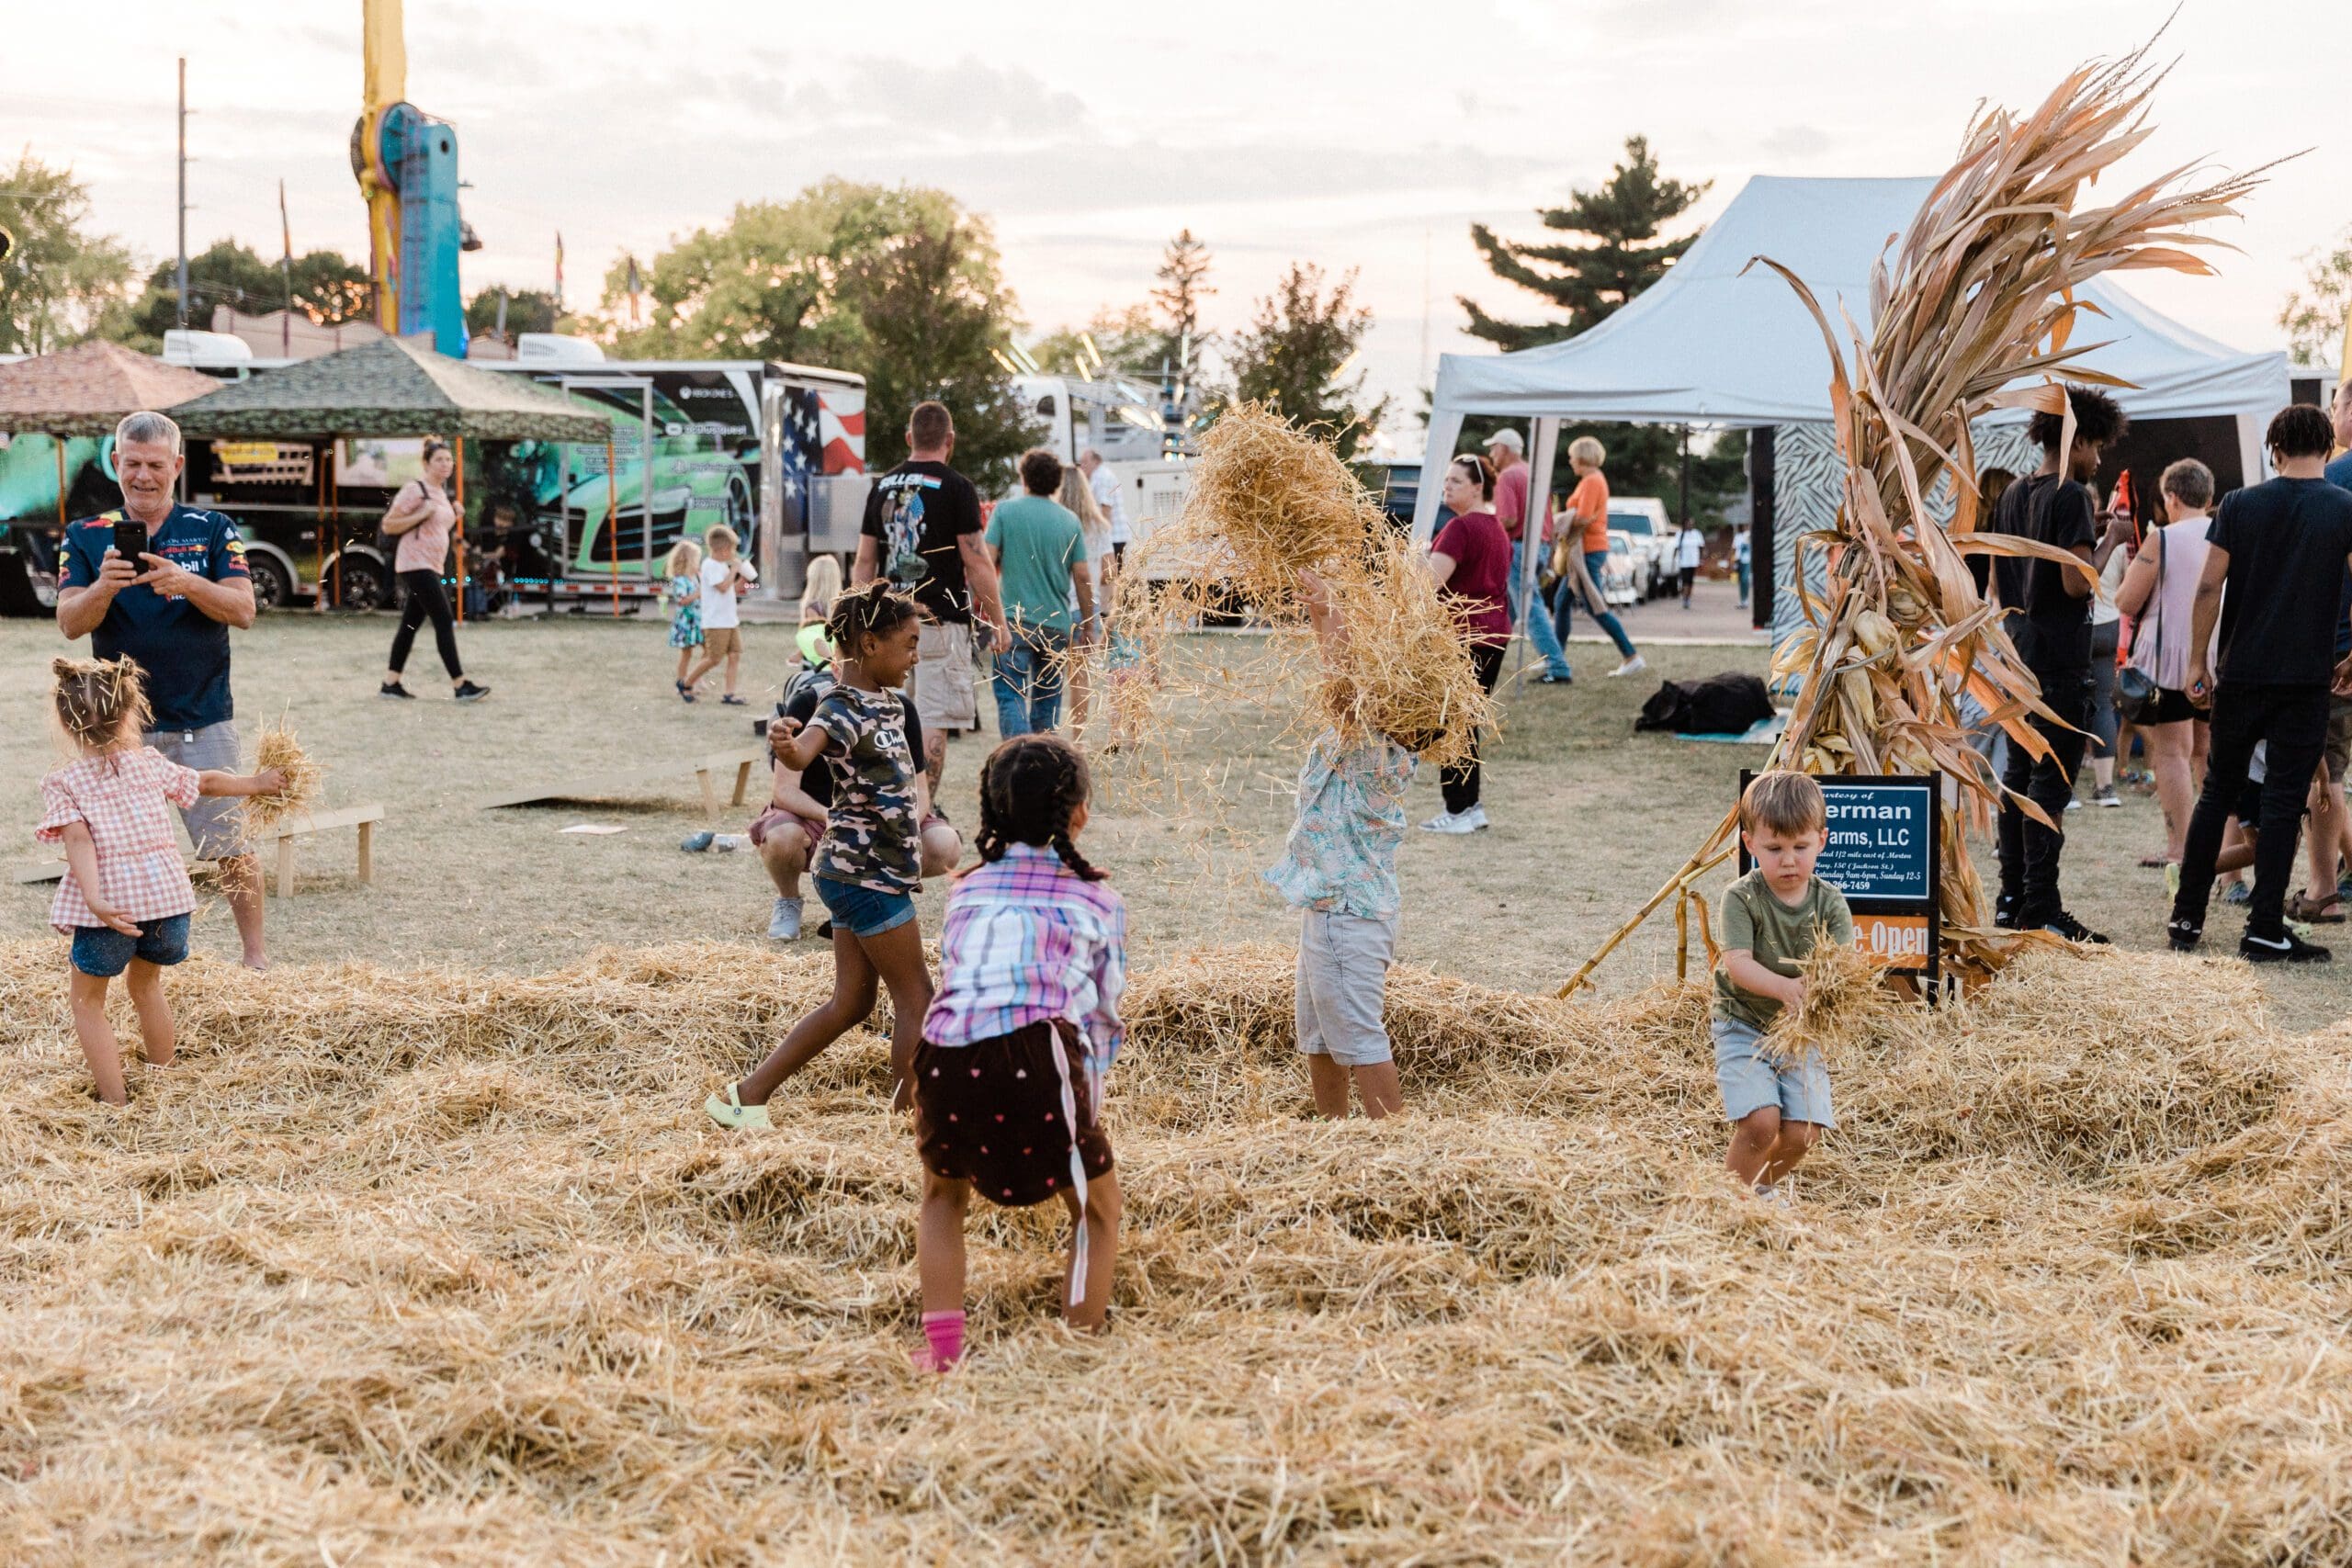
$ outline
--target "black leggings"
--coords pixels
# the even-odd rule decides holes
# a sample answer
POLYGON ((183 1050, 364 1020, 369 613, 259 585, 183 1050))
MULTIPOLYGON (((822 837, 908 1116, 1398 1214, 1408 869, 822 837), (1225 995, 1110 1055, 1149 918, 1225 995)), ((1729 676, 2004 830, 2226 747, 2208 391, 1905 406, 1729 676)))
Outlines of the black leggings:
POLYGON ((417 570, 399 572, 404 600, 401 621, 392 642, 389 668, 396 676, 403 671, 420 624, 430 616, 441 661, 453 681, 462 679, 463 673, 457 647, 451 606, 437 570, 417 570))
MULTIPOLYGON (((1461 764, 1441 770, 1441 787, 1445 810, 1456 814, 1467 811, 1480 802, 1482 771, 1478 752, 1478 737, 1474 730, 1469 755, 1461 764)), ((1473 644, 1470 649, 1476 677, 1483 690, 1491 693, 1498 682, 1506 649, 1503 644, 1473 644)))

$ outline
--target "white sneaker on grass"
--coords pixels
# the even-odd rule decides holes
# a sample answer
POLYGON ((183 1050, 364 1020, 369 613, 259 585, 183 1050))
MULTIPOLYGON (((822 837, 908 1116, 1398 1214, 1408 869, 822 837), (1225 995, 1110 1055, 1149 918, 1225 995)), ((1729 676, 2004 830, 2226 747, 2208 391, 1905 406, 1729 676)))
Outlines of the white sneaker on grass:
POLYGON ((1465 836, 1490 826, 1482 806, 1475 806, 1461 814, 1443 811, 1419 825, 1423 831, 1455 836, 1465 836))
POLYGON ((805 903, 803 898, 779 897, 775 900, 767 933, 770 941, 789 942, 797 940, 801 933, 805 903))
POLYGON ((1608 673, 1611 678, 1644 671, 1648 668, 1645 656, 1636 653, 1608 673))

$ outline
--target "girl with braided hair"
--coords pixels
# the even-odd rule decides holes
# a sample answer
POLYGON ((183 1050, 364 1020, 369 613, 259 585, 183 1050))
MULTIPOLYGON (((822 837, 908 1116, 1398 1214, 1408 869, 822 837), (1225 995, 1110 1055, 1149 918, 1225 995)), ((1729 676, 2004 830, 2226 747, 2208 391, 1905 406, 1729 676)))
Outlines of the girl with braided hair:
POLYGON ((841 593, 827 624, 841 679, 818 700, 806 725, 786 716, 772 721, 771 754, 780 767, 800 773, 823 758, 831 764, 834 786, 826 826, 808 861, 816 890, 831 915, 837 978, 828 1001, 797 1023, 751 1075, 707 1100, 707 1114, 728 1129, 771 1125, 766 1101, 780 1084, 872 1012, 879 984, 890 988, 894 1017, 891 1045, 895 1109, 907 1105, 912 1058, 933 992, 912 898, 921 878, 919 762, 907 736, 911 705, 899 690, 916 662, 921 615, 914 600, 882 579, 841 593))
POLYGON ((127 987, 138 1017, 145 1062, 156 1069, 173 1065, 176 1026, 162 984, 162 970, 186 959, 194 893, 172 832, 166 805, 191 809, 200 796, 250 796, 280 791, 285 780, 276 768, 250 776, 189 770, 141 742, 151 715, 140 667, 127 656, 114 660, 53 660, 53 712, 61 732, 79 756, 41 781, 43 811, 35 838, 63 846, 68 864, 50 909, 52 928, 71 937, 68 998, 76 1033, 102 1101, 127 1104, 119 1043, 105 1010, 110 980, 128 971, 127 987))
POLYGON ((986 761, 981 781, 980 863, 961 874, 949 897, 941 940, 942 979, 913 1061, 918 1143, 926 1173, 917 1236, 925 1344, 915 1356, 918 1367, 944 1371, 963 1352, 966 1213, 973 1191, 1001 1206, 1031 1206, 1058 1197, 1073 1223, 1064 1306, 1071 1326, 1093 1331, 1103 1325, 1122 1208, 1111 1146, 1100 1124, 1102 1077, 1125 1038, 1117 1009, 1125 980, 1125 904, 1076 845, 1088 819, 1089 773, 1081 754, 1063 738, 1037 732, 1003 741, 986 761))

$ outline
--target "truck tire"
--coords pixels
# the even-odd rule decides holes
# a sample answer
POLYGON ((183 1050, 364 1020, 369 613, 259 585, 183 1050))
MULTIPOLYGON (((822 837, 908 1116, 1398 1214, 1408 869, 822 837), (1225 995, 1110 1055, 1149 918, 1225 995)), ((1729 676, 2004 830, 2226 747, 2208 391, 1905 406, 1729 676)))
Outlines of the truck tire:
POLYGON ((329 580, 339 569, 341 575, 339 608, 356 612, 376 611, 387 607, 391 603, 384 568, 365 555, 346 554, 328 566, 329 580))
POLYGON ((276 557, 265 551, 248 550, 245 562, 251 578, 257 610, 264 612, 290 607, 294 594, 293 576, 276 557))

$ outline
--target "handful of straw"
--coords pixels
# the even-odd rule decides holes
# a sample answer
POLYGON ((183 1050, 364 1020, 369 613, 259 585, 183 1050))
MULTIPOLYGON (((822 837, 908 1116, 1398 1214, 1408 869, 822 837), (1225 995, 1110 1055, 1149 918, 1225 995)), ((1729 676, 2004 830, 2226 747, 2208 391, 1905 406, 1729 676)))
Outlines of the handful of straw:
POLYGON ((266 835, 287 818, 306 813, 317 796, 325 770, 307 754, 289 728, 264 728, 258 743, 255 772, 277 769, 285 780, 279 792, 248 797, 243 805, 248 835, 266 835))
POLYGON ((1816 925, 1812 950, 1798 966, 1804 992, 1799 1005, 1783 1008, 1758 1047, 1764 1059, 1782 1066, 1804 1061, 1808 1052, 1816 1052, 1825 1063, 1859 1049, 1893 1014, 1895 999, 1883 982, 1882 964, 1853 943, 1836 941, 1824 927, 1816 925))

